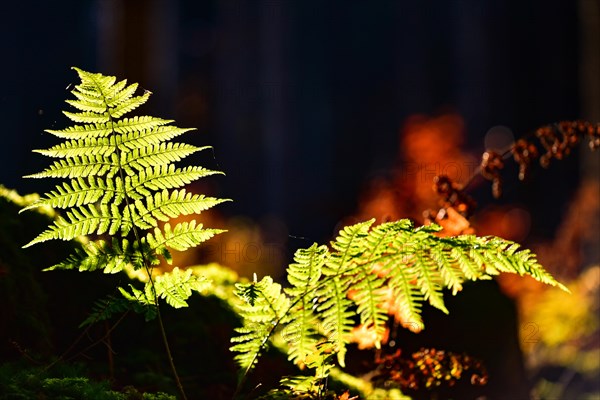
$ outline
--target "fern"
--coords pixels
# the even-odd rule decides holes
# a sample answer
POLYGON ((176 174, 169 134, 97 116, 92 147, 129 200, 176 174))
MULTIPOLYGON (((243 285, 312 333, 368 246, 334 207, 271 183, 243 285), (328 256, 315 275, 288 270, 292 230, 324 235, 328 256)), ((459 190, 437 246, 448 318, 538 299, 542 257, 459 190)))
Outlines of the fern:
POLYGON ((424 302, 448 314, 443 295, 444 289, 449 289, 454 295, 461 290, 463 282, 490 279, 501 272, 528 275, 541 282, 569 291, 542 268, 530 250, 521 250, 518 244, 496 237, 479 237, 472 235, 444 238, 435 235, 441 229, 437 224, 415 228, 409 219, 386 223, 373 227, 374 219, 343 228, 330 247, 314 245, 296 252, 295 262, 286 269, 290 286, 281 293, 280 286, 267 277, 257 283, 238 284, 237 294, 243 305, 237 306, 244 323, 232 341, 237 344, 230 349, 239 353, 235 358, 246 373, 253 367, 262 350, 273 340, 275 332, 280 332, 289 358, 302 367, 307 366, 315 371, 313 378, 301 377, 286 379, 283 383, 287 385, 297 383, 296 389, 309 387, 325 379, 334 366, 330 356, 335 355, 339 365, 343 367, 347 346, 350 342, 350 331, 359 323, 376 333, 376 347, 383 340, 389 316, 386 307, 386 294, 391 292, 403 326, 417 333, 425 327, 420 313, 424 302))
POLYGON ((289 300, 281 290, 281 285, 274 282, 271 277, 266 276, 259 282, 255 281, 248 284, 236 284, 236 295, 246 301, 239 306, 240 313, 244 318, 244 326, 236 329, 238 336, 232 338, 232 342, 237 343, 231 349, 239 353, 234 358, 245 371, 252 369, 278 324, 284 316, 289 306, 289 300))
POLYGON ((315 244, 309 248, 300 250, 295 255, 295 263, 288 266, 288 280, 292 287, 283 290, 291 297, 298 299, 291 308, 287 318, 281 321, 286 324, 285 339, 290 344, 289 351, 289 360, 302 364, 306 363, 308 357, 317 351, 318 339, 318 318, 313 307, 318 298, 317 292, 311 292, 322 275, 322 270, 327 252, 326 246, 319 246, 315 244), (296 319, 291 319, 292 314, 296 319))
MULTIPOLYGON (((39 199, 22 210, 51 207, 62 211, 51 226, 23 247, 30 246, 50 240, 68 240, 79 239, 84 244, 66 260, 47 269, 75 269, 81 271, 102 270, 105 274, 145 268, 149 278, 142 291, 133 287, 120 290, 124 297, 121 302, 110 296, 110 302, 98 303, 91 317, 105 320, 112 313, 130 309, 144 313, 147 318, 156 315, 147 311, 160 297, 173 307, 184 307, 192 291, 200 291, 207 284, 202 278, 176 269, 152 279, 150 269, 164 258, 170 265, 172 261, 170 250, 182 251, 198 245, 223 231, 218 229, 207 229, 195 220, 179 223, 172 227, 169 221, 183 215, 198 214, 226 200, 189 193, 182 187, 196 180, 219 172, 196 166, 178 168, 173 164, 194 153, 209 148, 171 142, 173 139, 192 130, 171 125, 173 121, 149 116, 123 117, 147 101, 152 93, 147 91, 136 96, 138 85, 75 68, 81 81, 71 92, 75 98, 65 102, 75 108, 75 112, 65 111, 65 115, 76 124, 63 129, 45 131, 65 141, 46 149, 33 151, 57 160, 43 171, 27 176, 31 178, 59 178, 64 180, 39 199)), ((93 321, 89 318, 83 324, 93 321)))

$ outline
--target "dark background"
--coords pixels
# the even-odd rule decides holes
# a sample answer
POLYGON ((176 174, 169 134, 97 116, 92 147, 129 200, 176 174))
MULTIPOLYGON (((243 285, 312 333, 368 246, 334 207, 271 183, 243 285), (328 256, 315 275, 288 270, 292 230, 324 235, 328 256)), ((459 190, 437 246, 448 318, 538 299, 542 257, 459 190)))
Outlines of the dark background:
MULTIPOLYGON (((200 145, 214 145, 214 152, 205 152, 196 160, 206 167, 225 171, 228 176, 211 178, 212 190, 219 196, 235 199, 220 209, 230 215, 245 215, 255 219, 274 216, 286 223, 289 233, 319 241, 329 238, 340 219, 356 209, 359 192, 370 177, 394 167, 399 148, 399 132, 406 117, 418 113, 433 115, 447 111, 457 112, 466 120, 466 147, 476 155, 484 151, 484 134, 495 125, 508 126, 517 137, 549 122, 584 117, 581 105, 581 45, 585 40, 579 16, 594 0, 485 1, 477 0, 429 1, 267 0, 261 1, 83 0, 55 2, 3 2, 0 113, 2 132, 0 183, 24 193, 51 189, 52 182, 24 180, 20 177, 43 169, 48 161, 30 151, 56 143, 43 129, 66 127, 68 122, 60 112, 69 93, 64 89, 77 79, 71 66, 128 79, 155 93, 142 112, 176 120, 178 126, 199 128, 183 140, 200 145)), ((506 201, 519 200, 543 205, 534 212, 533 225, 550 235, 553 227, 544 215, 559 210, 577 183, 579 165, 576 157, 516 194, 509 191, 506 201), (541 188, 552 185, 550 193, 541 188)))

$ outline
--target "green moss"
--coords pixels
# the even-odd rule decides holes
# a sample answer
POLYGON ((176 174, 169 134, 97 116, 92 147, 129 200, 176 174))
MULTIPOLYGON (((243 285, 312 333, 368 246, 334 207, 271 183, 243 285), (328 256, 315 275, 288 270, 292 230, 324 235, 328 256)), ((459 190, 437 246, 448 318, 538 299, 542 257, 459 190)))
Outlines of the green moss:
POLYGON ((5 363, 0 366, 0 399, 74 400, 79 399, 108 400, 135 400, 139 399, 158 400, 175 400, 174 396, 163 393, 141 393, 133 387, 128 387, 121 392, 114 391, 110 388, 110 384, 106 381, 95 381, 85 376, 85 372, 81 367, 74 365, 57 365, 50 370, 46 370, 40 367, 33 367, 20 363, 5 363))

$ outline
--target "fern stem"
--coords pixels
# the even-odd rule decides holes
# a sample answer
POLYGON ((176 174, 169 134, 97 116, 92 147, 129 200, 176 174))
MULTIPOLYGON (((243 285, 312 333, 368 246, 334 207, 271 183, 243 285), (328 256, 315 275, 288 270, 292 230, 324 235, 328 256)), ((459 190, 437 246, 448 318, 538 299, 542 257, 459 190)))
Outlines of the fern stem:
POLYGON ((106 337, 107 355, 109 367, 109 377, 111 381, 114 381, 115 376, 114 363, 113 351, 112 347, 111 334, 110 335, 111 330, 107 320, 104 324, 105 326, 106 333, 105 335, 106 337))
MULTIPOLYGON (((175 365, 166 333, 160 310, 159 301, 154 281, 152 277, 152 267, 150 267, 146 253, 143 248, 140 236, 134 220, 134 211, 126 187, 123 186, 123 196, 130 216, 132 229, 134 233, 135 239, 138 244, 142 258, 144 269, 147 275, 152 288, 152 292, 160 330, 163 343, 169 364, 179 392, 181 396, 182 400, 188 400, 175 365)), ((121 150, 119 147, 119 142, 115 145, 117 157, 119 174, 122 182, 125 182, 124 171, 121 164, 121 150)), ((109 109, 107 108, 108 115, 112 131, 115 132, 114 121, 109 109)))
POLYGON ((156 296, 156 292, 153 288, 155 294, 157 315, 161 334, 162 338, 169 364, 176 382, 177 387, 182 398, 182 400, 188 400, 182 384, 173 359, 168 340, 164 326, 162 318, 158 304, 158 299, 156 296))
MULTIPOLYGON (((129 313, 129 310, 123 313, 119 318, 106 332, 101 338, 95 341, 80 351, 79 353, 64 360, 68 362, 72 360, 81 354, 85 352, 94 347, 100 343, 104 342, 107 338, 117 327, 124 319, 129 313)), ((46 369, 48 369, 52 366, 57 362, 63 359, 66 354, 86 335, 93 325, 91 322, 88 326, 69 348, 58 360, 49 365, 46 369)))
MULTIPOLYGON (((153 268, 149 266, 147 256, 143 248, 140 236, 137 228, 135 225, 133 217, 134 213, 125 188, 124 186, 124 197, 127 207, 130 211, 131 222, 134 235, 140 249, 144 268, 152 288, 152 292, 160 330, 163 343, 169 364, 179 392, 181 396, 182 400, 188 400, 174 362, 160 310, 159 301, 154 281, 152 277, 153 268)), ((123 169, 119 167, 119 173, 123 182, 125 182, 125 179, 123 169)), ((120 167, 121 152, 117 145, 117 153, 120 167)), ((111 118, 111 125, 112 123, 112 116, 111 118)))

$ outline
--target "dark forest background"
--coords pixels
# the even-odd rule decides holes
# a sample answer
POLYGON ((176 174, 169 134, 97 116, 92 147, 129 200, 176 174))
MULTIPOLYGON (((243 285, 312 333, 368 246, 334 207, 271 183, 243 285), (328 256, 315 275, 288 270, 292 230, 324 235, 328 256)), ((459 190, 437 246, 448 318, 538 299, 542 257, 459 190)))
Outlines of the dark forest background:
MULTIPOLYGON (((600 43, 585 26, 586 13, 598 11, 595 0, 418 1, 274 0, 255 1, 229 0, 176 1, 168 0, 85 0, 49 2, 2 2, 0 118, 3 122, 2 134, 0 182, 23 193, 50 189, 51 182, 24 181, 21 176, 43 169, 48 161, 30 151, 55 143, 42 129, 66 127, 67 121, 60 113, 68 94, 65 88, 77 79, 70 66, 126 78, 156 93, 142 112, 176 120, 179 126, 198 127, 198 131, 183 138, 190 143, 214 146, 214 151, 201 154, 199 163, 228 175, 211 180, 215 194, 236 200, 221 208, 224 212, 258 219, 273 216, 285 222, 290 234, 328 240, 339 220, 353 211, 365 182, 395 166, 399 149, 399 133, 407 116, 456 112, 466 121, 466 149, 477 155, 484 151, 484 136, 492 126, 506 126, 518 137, 544 124, 565 119, 593 118, 584 91, 596 82, 583 79, 598 76, 600 71, 590 71, 590 48, 600 43)), ((577 156, 525 187, 507 193, 506 201, 516 200, 539 205, 534 211, 533 226, 550 235, 554 227, 546 214, 559 212, 577 183, 581 164, 577 156)), ((490 200, 486 189, 483 201, 490 200)))

